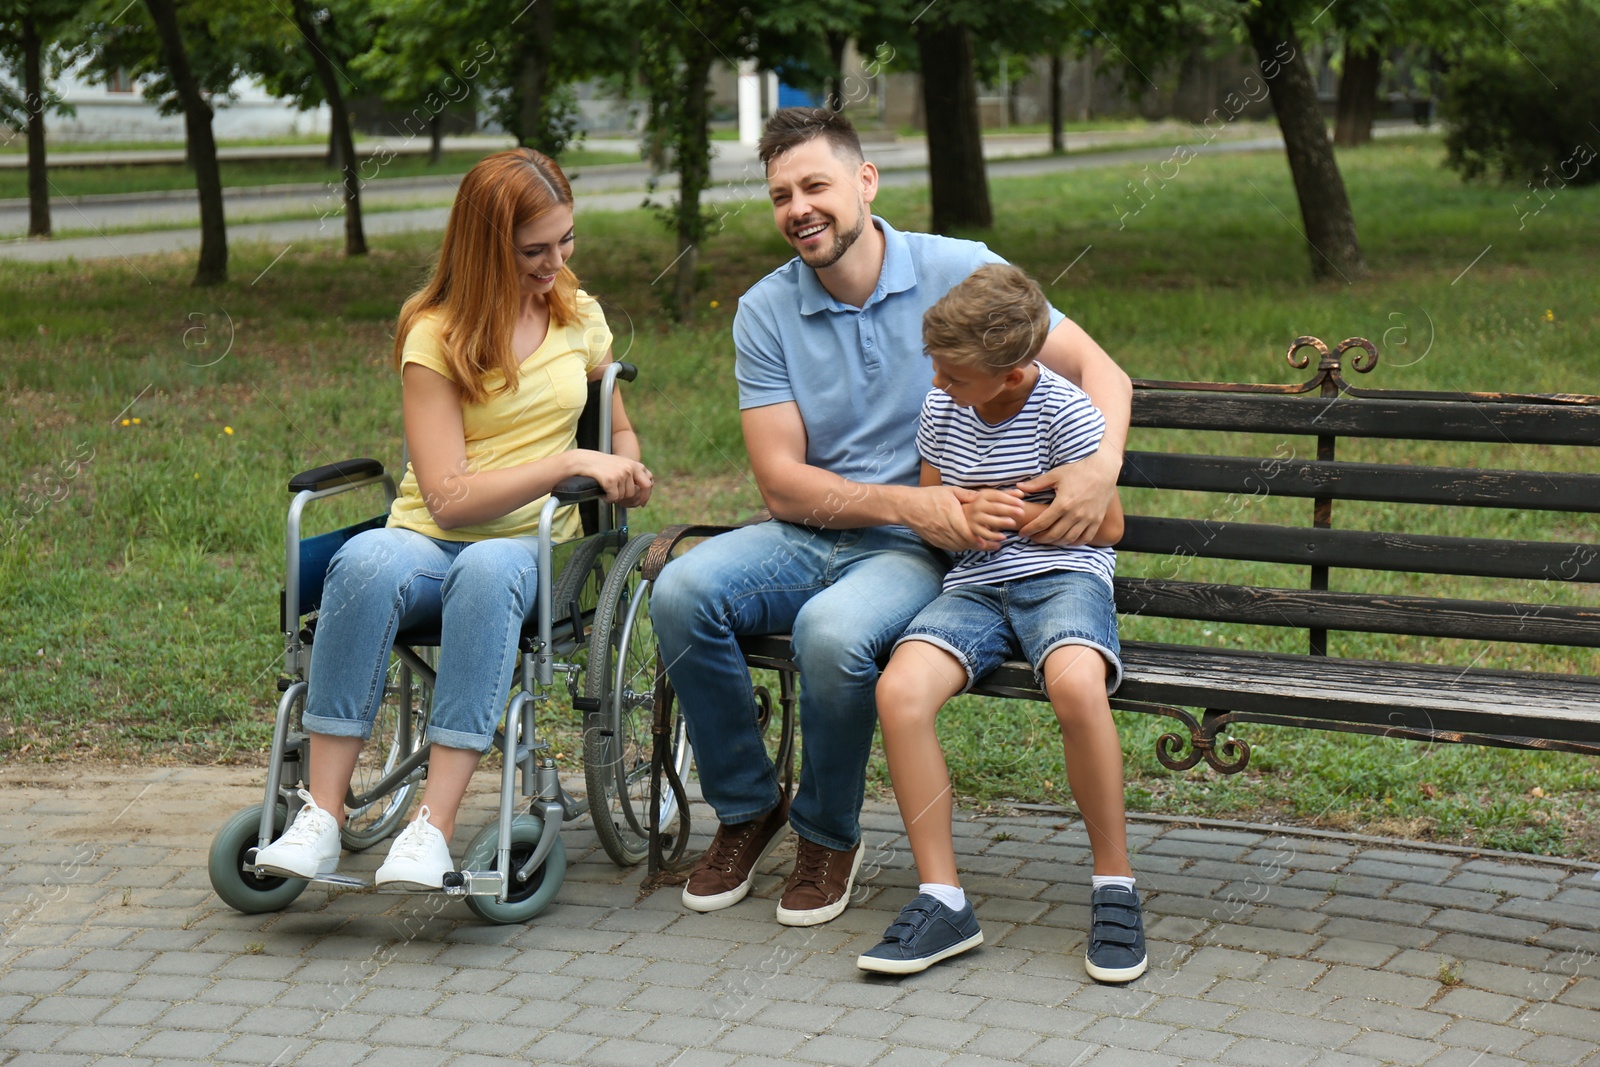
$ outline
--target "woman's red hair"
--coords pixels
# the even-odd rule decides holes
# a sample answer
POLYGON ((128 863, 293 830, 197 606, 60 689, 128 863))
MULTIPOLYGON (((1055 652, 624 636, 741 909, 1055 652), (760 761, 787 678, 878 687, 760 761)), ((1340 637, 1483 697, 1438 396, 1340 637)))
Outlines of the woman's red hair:
MULTIPOLYGON (((437 264, 427 284, 405 302, 398 318, 394 350, 397 367, 401 365, 407 334, 424 313, 436 313, 441 321, 440 339, 444 358, 467 403, 483 403, 489 396, 488 380, 496 371, 503 377, 497 392, 516 391, 518 363, 511 343, 518 310, 522 269, 514 232, 559 206, 572 206, 573 198, 567 178, 550 158, 532 149, 518 148, 486 156, 462 179, 447 224, 437 264)), ((571 325, 577 318, 575 295, 579 284, 574 272, 563 266, 546 298, 552 327, 571 325)))

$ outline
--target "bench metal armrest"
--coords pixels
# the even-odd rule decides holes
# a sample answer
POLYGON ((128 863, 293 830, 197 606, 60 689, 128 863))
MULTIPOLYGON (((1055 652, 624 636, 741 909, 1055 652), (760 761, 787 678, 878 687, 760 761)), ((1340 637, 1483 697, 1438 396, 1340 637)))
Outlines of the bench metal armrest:
POLYGON ((737 524, 678 524, 669 526, 658 532, 655 539, 646 551, 641 564, 643 579, 654 582, 677 548, 684 540, 714 536, 747 526, 771 520, 771 515, 765 508, 749 518, 737 524))

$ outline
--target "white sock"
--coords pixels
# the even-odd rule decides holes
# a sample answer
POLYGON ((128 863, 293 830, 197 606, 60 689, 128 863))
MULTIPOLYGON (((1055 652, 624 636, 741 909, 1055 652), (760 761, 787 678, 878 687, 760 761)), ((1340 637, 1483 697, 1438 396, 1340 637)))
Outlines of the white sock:
POLYGON ((1091 875, 1091 889, 1095 890, 1109 886, 1118 886, 1132 890, 1135 885, 1135 878, 1127 876, 1111 876, 1091 875))
POLYGON ((921 883, 918 887, 919 894, 930 896, 954 911, 959 911, 966 906, 966 899, 962 887, 935 883, 921 883))

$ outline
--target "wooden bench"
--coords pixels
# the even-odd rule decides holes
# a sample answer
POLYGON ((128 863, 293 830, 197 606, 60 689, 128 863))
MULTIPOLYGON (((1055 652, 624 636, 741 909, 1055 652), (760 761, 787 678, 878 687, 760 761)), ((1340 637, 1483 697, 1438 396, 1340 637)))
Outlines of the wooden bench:
MULTIPOLYGON (((1224 774, 1245 769, 1251 749, 1228 732, 1239 722, 1300 726, 1408 739, 1600 753, 1600 600, 1600 551, 1593 517, 1599 510, 1600 471, 1600 397, 1591 395, 1421 392, 1356 388, 1342 377, 1343 358, 1359 373, 1369 373, 1380 360, 1372 342, 1354 337, 1333 348, 1302 336, 1289 347, 1288 362, 1301 370, 1318 356, 1315 376, 1293 385, 1135 380, 1129 448, 1119 482, 1128 516, 1115 582, 1126 674, 1112 707, 1167 716, 1181 725, 1157 741, 1157 756, 1168 769, 1185 770, 1203 760, 1224 774), (1555 659, 1554 670, 1527 669, 1528 658, 1555 659), (1486 526, 1498 526, 1501 536, 1463 536, 1486 526)), ((750 665, 779 671, 785 759, 791 751, 797 676, 785 634, 743 640, 750 665)), ((651 871, 668 868, 681 857, 688 826, 682 787, 658 758, 656 790, 676 789, 683 824, 657 836, 651 871)), ((1027 664, 1007 663, 980 681, 972 693, 1045 700, 1027 664)), ((646 565, 652 579, 680 541, 727 528, 686 525, 661 532, 646 565)), ((657 692, 658 743, 674 716, 670 686, 661 678, 657 692)))

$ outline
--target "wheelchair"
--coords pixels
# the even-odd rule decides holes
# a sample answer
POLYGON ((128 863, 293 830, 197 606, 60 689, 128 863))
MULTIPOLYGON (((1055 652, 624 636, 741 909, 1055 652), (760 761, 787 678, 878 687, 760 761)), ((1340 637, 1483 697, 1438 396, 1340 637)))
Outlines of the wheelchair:
MULTIPOLYGON (((442 891, 398 887, 378 892, 438 893, 461 898, 478 917, 494 923, 524 923, 549 905, 563 882, 567 859, 559 829, 588 814, 602 848, 619 867, 637 864, 648 853, 650 826, 672 823, 679 799, 671 796, 649 811, 657 658, 641 561, 655 534, 629 532, 626 509, 607 503, 594 480, 576 476, 560 483, 542 508, 538 538, 538 607, 519 635, 519 660, 495 745, 503 753, 498 816, 468 842, 458 870, 445 875, 442 891), (553 710, 558 675, 583 726, 584 798, 568 794, 549 743, 538 736, 539 714, 553 710), (550 533, 555 510, 577 504, 585 531, 580 539, 555 544, 550 533)), ((339 874, 308 880, 279 877, 256 867, 255 853, 282 833, 303 804, 298 791, 309 782, 309 739, 301 724, 317 613, 327 566, 338 548, 359 532, 384 526, 388 512, 318 536, 300 536, 308 504, 352 491, 381 486, 390 505, 397 494, 394 478, 374 459, 349 459, 291 477, 280 618, 285 650, 263 802, 232 815, 212 840, 208 862, 211 885, 225 904, 247 915, 282 910, 314 882, 331 888, 367 889, 367 882, 339 874)), ((374 845, 403 826, 426 772, 430 747, 425 738, 439 634, 402 630, 394 642, 383 700, 347 795, 342 845, 352 853, 374 845)), ((578 447, 597 448, 611 441, 611 396, 617 379, 633 381, 637 368, 619 361, 590 387, 578 430, 578 447)), ((691 753, 680 721, 669 747, 678 770, 686 773, 691 753)))

